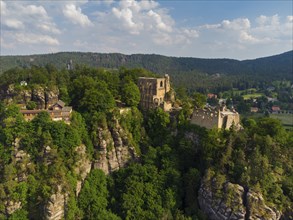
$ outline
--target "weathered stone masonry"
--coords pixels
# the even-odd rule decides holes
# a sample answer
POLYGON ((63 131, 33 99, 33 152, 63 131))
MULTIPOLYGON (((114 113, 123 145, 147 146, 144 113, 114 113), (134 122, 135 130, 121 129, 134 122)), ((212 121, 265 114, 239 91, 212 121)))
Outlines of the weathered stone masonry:
POLYGON ((170 79, 168 74, 166 74, 164 78, 141 77, 138 80, 138 85, 141 95, 140 107, 143 109, 152 109, 158 107, 162 107, 165 111, 169 111, 172 107, 171 98, 167 96, 171 89, 170 86, 170 79))

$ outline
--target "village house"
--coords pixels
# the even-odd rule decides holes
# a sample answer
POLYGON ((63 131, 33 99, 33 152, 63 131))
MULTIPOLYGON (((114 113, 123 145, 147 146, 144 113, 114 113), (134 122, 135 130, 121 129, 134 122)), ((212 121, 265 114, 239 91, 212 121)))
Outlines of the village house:
POLYGON ((222 129, 220 128, 228 129, 234 124, 237 130, 241 128, 240 121, 240 115, 234 110, 230 110, 225 107, 227 106, 222 106, 224 107, 213 107, 195 108, 193 113, 191 117, 191 124, 195 124, 200 126, 205 127, 208 129, 217 128, 222 129))
POLYGON ((165 111, 170 111, 172 107, 172 99, 174 99, 173 95, 171 94, 170 81, 169 76, 167 73, 164 78, 143 77, 139 77, 138 82, 138 86, 141 94, 140 107, 143 109, 152 109, 157 107, 161 107, 165 111))
POLYGON ((279 113, 281 110, 279 106, 272 106, 271 109, 272 113, 279 113))
POLYGON ((213 98, 217 99, 217 95, 212 93, 208 93, 207 96, 208 99, 212 99, 213 98))
POLYGON ((20 111, 23 115, 26 121, 30 121, 34 118, 41 112, 45 111, 49 113, 50 116, 53 121, 61 121, 61 120, 68 124, 70 124, 70 118, 72 111, 72 107, 68 106, 65 106, 65 104, 63 101, 59 100, 58 102, 53 105, 48 109, 37 109, 33 110, 21 109, 20 111))
POLYGON ((257 113, 259 110, 259 108, 257 107, 251 107, 250 110, 251 113, 257 113))

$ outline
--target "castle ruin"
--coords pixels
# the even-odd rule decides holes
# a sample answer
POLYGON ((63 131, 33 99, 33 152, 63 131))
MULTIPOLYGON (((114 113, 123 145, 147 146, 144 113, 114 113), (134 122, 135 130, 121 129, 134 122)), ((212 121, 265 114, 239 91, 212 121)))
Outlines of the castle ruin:
POLYGON ((230 110, 226 108, 226 106, 223 107, 217 107, 213 108, 211 107, 199 108, 195 108, 193 113, 191 117, 191 124, 195 124, 200 126, 205 127, 208 129, 217 128, 222 129, 220 128, 228 129, 234 124, 237 130, 241 128, 240 121, 240 117, 238 113, 234 110, 230 110))
POLYGON ((152 109, 157 107, 161 107, 165 111, 170 111, 172 107, 172 99, 174 99, 173 95, 171 94, 170 79, 168 74, 164 74, 166 75, 162 78, 144 77, 139 77, 138 82, 138 86, 141 94, 140 107, 143 109, 152 109))

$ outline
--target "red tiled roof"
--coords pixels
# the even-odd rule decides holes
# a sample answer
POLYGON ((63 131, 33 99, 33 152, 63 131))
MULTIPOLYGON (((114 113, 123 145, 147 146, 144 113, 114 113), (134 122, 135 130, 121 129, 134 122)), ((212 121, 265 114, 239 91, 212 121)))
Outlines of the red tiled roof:
POLYGON ((280 111, 281 110, 279 106, 272 106, 272 111, 280 111))

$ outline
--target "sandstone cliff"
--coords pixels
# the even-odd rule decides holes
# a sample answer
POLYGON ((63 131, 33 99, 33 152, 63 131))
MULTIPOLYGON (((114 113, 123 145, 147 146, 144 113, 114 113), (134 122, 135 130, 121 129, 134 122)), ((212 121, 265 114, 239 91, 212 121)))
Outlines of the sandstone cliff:
MULTIPOLYGON (((43 218, 47 220, 56 220, 63 219, 65 214, 66 205, 68 200, 69 194, 66 190, 66 189, 65 185, 59 185, 55 188, 57 188, 56 192, 53 193, 44 205, 43 212, 43 218)), ((74 196, 78 196, 79 193, 82 187, 82 184, 87 175, 91 170, 91 162, 86 152, 86 147, 85 145, 81 145, 77 147, 76 147, 75 151, 77 154, 77 158, 74 169, 75 173, 78 177, 78 179, 75 190, 75 195, 71 195, 74 196)), ((50 164, 52 162, 50 158, 50 154, 51 150, 48 146, 45 148, 45 152, 44 157, 48 159, 45 161, 50 164)))
MULTIPOLYGON (((138 157, 130 133, 121 126, 119 120, 114 119, 111 127, 109 126, 98 127, 95 133, 96 137, 94 145, 97 157, 91 161, 89 158, 84 145, 78 146, 75 150, 78 156, 74 169, 75 173, 78 177, 74 196, 78 196, 85 178, 92 169, 101 169, 107 174, 126 166, 129 161, 134 160, 138 157)), ((65 186, 57 186, 57 192, 53 193, 44 207, 44 219, 53 220, 58 220, 64 218, 68 197, 68 193, 64 192, 65 186)), ((50 148, 46 147, 44 150, 44 156, 47 163, 51 163, 50 156, 50 148)))
POLYGON ((198 195, 198 199, 200 207, 210 220, 223 220, 227 219, 234 220, 277 220, 281 218, 281 214, 276 208, 268 206, 260 193, 256 193, 249 189, 245 189, 240 185, 227 182, 219 186, 220 185, 215 184, 216 178, 209 180, 205 177, 202 182, 199 191, 198 195))
POLYGON ((25 106, 29 101, 33 101, 36 102, 38 110, 39 109, 43 109, 48 108, 54 104, 58 101, 59 92, 58 88, 49 88, 41 86, 36 86, 36 85, 32 87, 27 86, 23 86, 11 84, 7 88, 3 88, 0 92, 0 99, 6 101, 4 102, 10 103, 14 102, 22 106, 25 106))
POLYGON ((8 169, 4 171, 4 175, 7 182, 2 185, 3 189, 6 192, 0 195, 0 203, 4 204, 4 209, 0 209, 0 214, 4 214, 6 216, 10 215, 16 211, 22 208, 25 198, 15 197, 14 192, 19 190, 21 183, 26 182, 28 174, 34 172, 34 165, 31 163, 30 156, 27 152, 19 149, 19 145, 20 139, 16 138, 12 144, 13 149, 12 154, 13 155, 11 163, 8 165, 8 169))
POLYGON ((118 120, 115 120, 115 124, 113 128, 108 127, 104 128, 99 127, 97 130, 97 140, 94 144, 95 148, 98 153, 98 158, 94 161, 93 166, 95 169, 99 169, 103 170, 107 174, 108 174, 125 166, 128 162, 137 158, 137 153, 136 155, 135 149, 128 136, 128 133, 123 129, 118 120))

